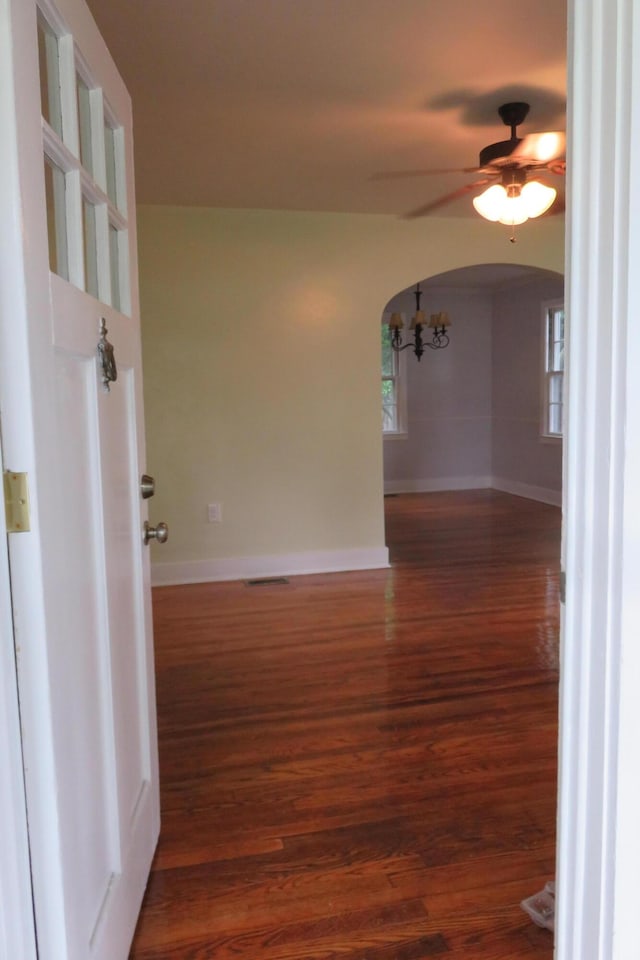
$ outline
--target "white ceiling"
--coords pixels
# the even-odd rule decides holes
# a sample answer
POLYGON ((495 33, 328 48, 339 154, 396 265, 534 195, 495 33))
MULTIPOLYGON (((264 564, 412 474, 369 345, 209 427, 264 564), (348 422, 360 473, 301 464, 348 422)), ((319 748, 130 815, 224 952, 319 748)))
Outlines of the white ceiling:
MULTIPOLYGON (((525 99, 533 107, 521 133, 564 128, 566 15, 564 0, 360 0, 87 0, 132 95, 134 107, 137 196, 141 203, 403 214, 474 179, 472 175, 456 173, 393 181, 371 179, 376 172, 429 167, 473 167, 481 146, 509 137, 495 110, 508 99, 525 99)), ((443 215, 474 215, 469 197, 439 211, 443 215)))

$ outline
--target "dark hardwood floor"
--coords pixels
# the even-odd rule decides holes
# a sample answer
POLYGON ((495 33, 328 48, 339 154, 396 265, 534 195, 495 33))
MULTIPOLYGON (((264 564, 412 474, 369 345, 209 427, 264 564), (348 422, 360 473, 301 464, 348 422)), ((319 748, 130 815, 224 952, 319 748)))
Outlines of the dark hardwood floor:
POLYGON ((552 960, 552 934, 534 926, 518 906, 521 899, 538 891, 554 873, 558 661, 557 656, 560 511, 555 508, 491 491, 399 496, 385 500, 391 570, 292 578, 288 585, 249 587, 237 582, 157 589, 154 594, 163 829, 131 956, 136 960, 416 960, 440 956, 480 960, 552 960))

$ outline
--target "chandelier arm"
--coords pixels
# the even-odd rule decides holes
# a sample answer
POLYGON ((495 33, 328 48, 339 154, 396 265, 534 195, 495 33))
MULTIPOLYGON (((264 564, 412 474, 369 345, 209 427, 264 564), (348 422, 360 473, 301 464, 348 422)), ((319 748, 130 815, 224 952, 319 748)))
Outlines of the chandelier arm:
POLYGON ((444 326, 439 328, 435 327, 433 330, 432 341, 426 341, 422 339, 422 327, 418 325, 416 327, 416 345, 420 348, 427 346, 432 349, 439 349, 448 346, 450 341, 449 336, 445 333, 446 329, 444 326))
POLYGON ((432 342, 428 344, 432 349, 439 349, 444 348, 449 345, 450 340, 448 335, 445 332, 443 328, 439 333, 437 330, 434 331, 433 340, 432 342))
POLYGON ((406 343, 402 345, 402 335, 398 328, 395 329, 391 339, 391 347, 397 353, 412 348, 419 362, 424 352, 425 347, 434 350, 446 348, 450 341, 444 326, 434 328, 431 341, 425 341, 422 336, 423 324, 416 324, 413 331, 414 337, 406 343))

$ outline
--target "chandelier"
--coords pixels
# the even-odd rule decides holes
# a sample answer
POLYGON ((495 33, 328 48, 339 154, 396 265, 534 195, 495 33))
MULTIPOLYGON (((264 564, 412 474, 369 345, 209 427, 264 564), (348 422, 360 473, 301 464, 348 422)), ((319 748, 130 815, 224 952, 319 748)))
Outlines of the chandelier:
POLYGON ((397 352, 407 349, 412 348, 419 362, 426 347, 430 349, 443 349, 449 345, 449 337, 446 331, 450 324, 449 315, 445 312, 435 313, 430 315, 428 319, 420 307, 422 292, 418 283, 414 292, 416 300, 416 311, 410 323, 410 330, 413 334, 413 339, 404 344, 401 331, 404 326, 401 314, 396 312, 392 313, 388 322, 391 333, 391 346, 397 352), (423 340, 423 332, 426 328, 432 331, 431 339, 423 340))

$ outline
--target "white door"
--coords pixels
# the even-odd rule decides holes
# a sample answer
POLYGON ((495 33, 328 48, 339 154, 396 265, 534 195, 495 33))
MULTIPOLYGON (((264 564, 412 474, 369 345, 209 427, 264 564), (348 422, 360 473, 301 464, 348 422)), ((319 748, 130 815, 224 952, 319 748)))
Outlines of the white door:
POLYGON ((9 545, 35 919, 40 960, 124 960, 128 953, 159 830, 158 781, 148 551, 141 536, 147 512, 140 491, 145 467, 130 100, 83 0, 0 0, 0 29, 10 36, 9 54, 0 67, 1 170, 0 233, 2 260, 0 395, 5 468, 29 473, 32 531, 9 534, 9 545), (110 352, 106 340, 113 345, 115 365, 98 361, 110 352))

